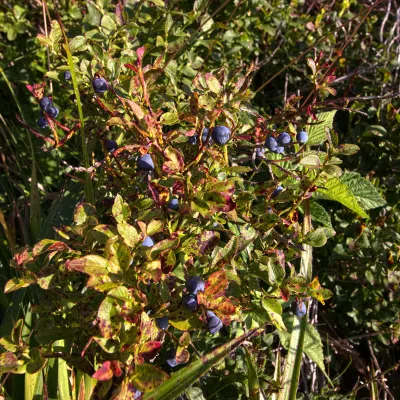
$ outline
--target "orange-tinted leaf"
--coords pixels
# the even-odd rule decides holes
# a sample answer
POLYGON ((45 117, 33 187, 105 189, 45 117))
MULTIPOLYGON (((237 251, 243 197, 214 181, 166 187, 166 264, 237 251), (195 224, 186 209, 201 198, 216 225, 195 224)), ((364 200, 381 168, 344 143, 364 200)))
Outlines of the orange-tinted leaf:
POLYGON ((178 346, 175 358, 176 358, 176 360, 179 364, 183 364, 188 362, 190 358, 190 354, 188 350, 186 348, 179 346, 178 346))
POLYGON ((218 297, 224 294, 225 291, 229 284, 229 282, 227 277, 225 271, 221 270, 214 273, 207 279, 205 294, 208 296, 218 297))
POLYGON ((162 346, 162 343, 158 341, 150 341, 143 344, 141 345, 139 351, 139 356, 143 359, 142 363, 144 361, 148 361, 154 358, 160 350, 162 346))

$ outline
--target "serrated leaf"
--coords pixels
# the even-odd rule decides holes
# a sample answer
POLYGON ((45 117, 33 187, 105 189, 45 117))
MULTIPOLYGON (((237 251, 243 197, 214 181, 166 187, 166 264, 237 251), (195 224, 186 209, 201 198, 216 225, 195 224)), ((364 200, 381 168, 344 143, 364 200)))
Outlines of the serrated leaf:
POLYGON ((310 208, 312 220, 319 222, 324 225, 332 229, 332 225, 330 216, 323 206, 318 203, 314 201, 310 203, 310 208))
POLYGON ((323 172, 332 177, 340 177, 343 173, 342 169, 336 165, 332 164, 328 164, 323 168, 323 172))
POLYGON ((320 167, 320 160, 318 156, 316 155, 309 155, 300 160, 300 164, 311 168, 316 168, 320 167))
POLYGON ((358 203, 364 210, 368 210, 383 206, 387 203, 382 197, 374 185, 369 181, 363 177, 359 173, 353 172, 346 172, 340 179, 341 182, 346 184, 349 188, 355 197, 358 203))
MULTIPOLYGON (((322 143, 327 140, 327 136, 325 128, 332 129, 333 121, 334 117, 336 113, 336 109, 332 111, 319 113, 317 115, 318 120, 320 123, 315 125, 311 125, 309 131, 309 138, 306 145, 314 145, 322 143)), ((316 121, 314 121, 310 118, 308 122, 316 124, 316 121)))
POLYGON ((368 218, 368 216, 358 203, 356 198, 349 187, 343 182, 337 178, 331 178, 325 185, 324 189, 319 188, 317 192, 321 193, 322 197, 327 197, 332 200, 339 202, 353 211, 359 215, 364 218, 368 218))

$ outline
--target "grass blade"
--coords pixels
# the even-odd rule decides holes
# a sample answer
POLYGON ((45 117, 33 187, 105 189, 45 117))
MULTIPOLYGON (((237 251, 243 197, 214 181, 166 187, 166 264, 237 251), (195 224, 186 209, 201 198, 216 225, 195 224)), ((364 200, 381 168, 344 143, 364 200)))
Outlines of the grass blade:
MULTIPOLYGON (((57 358, 58 370, 58 400, 70 400, 71 398, 69 379, 69 374, 66 361, 61 358, 57 358)), ((54 343, 54 348, 58 347, 60 351, 65 351, 65 344, 64 340, 59 340, 54 343)))
MULTIPOLYGON (((83 158, 85 168, 90 168, 89 157, 86 142, 85 133, 85 129, 83 113, 79 90, 72 56, 69 45, 68 39, 66 35, 65 28, 57 11, 56 13, 56 17, 63 35, 65 45, 64 46, 67 56, 68 65, 70 69, 74 92, 76 99, 78 110, 79 117, 81 125, 80 129, 82 146, 83 158)), ((92 183, 89 172, 85 172, 85 188, 86 202, 93 204, 94 203, 94 199, 92 183)))
POLYGON ((247 339, 257 332, 263 330, 253 329, 245 334, 217 348, 207 355, 200 358, 193 362, 189 365, 172 375, 171 378, 161 384, 158 388, 151 392, 145 393, 143 400, 166 400, 175 399, 203 375, 210 370, 211 367, 217 363, 243 343, 247 339))
POLYGON ((251 355, 246 347, 245 348, 246 360, 248 376, 249 398, 249 400, 259 400, 260 396, 260 389, 257 371, 251 355))

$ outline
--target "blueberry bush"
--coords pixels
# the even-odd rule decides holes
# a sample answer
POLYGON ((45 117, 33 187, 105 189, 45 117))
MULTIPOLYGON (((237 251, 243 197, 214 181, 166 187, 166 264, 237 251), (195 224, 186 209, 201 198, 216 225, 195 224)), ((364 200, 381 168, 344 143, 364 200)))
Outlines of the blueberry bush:
POLYGON ((7 22, 0 31, 7 44, 0 54, 1 89, 13 100, 1 112, 2 167, 0 204, 2 285, 0 347, 1 397, 13 399, 197 399, 394 398, 400 390, 393 371, 399 366, 396 349, 399 333, 398 217, 397 204, 398 113, 396 108, 398 36, 394 1, 358 2, 206 1, 75 1, 58 2, 8 2, 0 8, 0 18, 7 22), (26 55, 27 40, 36 51, 26 55))

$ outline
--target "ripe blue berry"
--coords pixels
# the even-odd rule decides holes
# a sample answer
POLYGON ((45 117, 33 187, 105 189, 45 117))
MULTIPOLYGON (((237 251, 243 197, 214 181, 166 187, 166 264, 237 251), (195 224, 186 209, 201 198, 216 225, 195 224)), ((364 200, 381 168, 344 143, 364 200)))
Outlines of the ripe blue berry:
POLYGON ((194 145, 198 144, 197 143, 197 135, 192 135, 194 136, 190 136, 188 139, 189 144, 194 145))
POLYGON ((269 150, 275 152, 278 146, 277 140, 273 137, 272 136, 268 136, 265 143, 265 147, 269 150))
POLYGON ((168 203, 168 207, 169 209, 177 211, 179 208, 179 203, 178 199, 173 199, 168 203))
POLYGON ((140 390, 133 388, 133 393, 134 391, 133 397, 134 395, 133 399, 135 400, 139 399, 142 394, 142 392, 140 390))
POLYGON ((154 241, 151 236, 148 236, 143 240, 142 245, 142 246, 147 247, 153 247, 155 243, 154 242, 154 241))
POLYGON ((298 142, 303 144, 307 142, 308 140, 308 133, 306 131, 302 130, 297 134, 296 139, 298 142))
POLYGON ((71 79, 71 73, 68 69, 67 71, 64 71, 64 79, 67 81, 71 79))
POLYGON ((189 293, 197 294, 198 291, 204 291, 205 287, 205 283, 204 282, 201 278, 197 276, 193 276, 193 277, 188 278, 186 282, 186 287, 189 293))
POLYGON ((118 147, 117 143, 113 140, 106 140, 105 142, 105 146, 107 150, 111 152, 112 152, 119 148, 118 147))
POLYGON ((264 148, 257 148, 256 151, 256 157, 259 158, 264 158, 265 150, 264 148))
POLYGON ((138 159, 138 163, 137 164, 139 169, 147 171, 151 171, 154 170, 154 163, 150 155, 151 154, 145 154, 138 159))
POLYGON ((182 296, 182 304, 188 308, 192 311, 196 311, 198 307, 197 298, 197 296, 193 294, 186 294, 182 296))
POLYGON ((288 144, 291 142, 291 136, 286 132, 282 132, 278 137, 278 141, 279 145, 283 145, 288 144))
POLYGON ((159 328, 164 330, 168 328, 169 324, 168 318, 165 315, 164 317, 158 318, 157 317, 156 322, 159 328))
MULTIPOLYGON (((202 143, 204 143, 207 139, 209 133, 209 129, 208 128, 204 128, 202 135, 202 143)), ((212 139, 210 136, 210 140, 209 138, 208 144, 211 144, 212 143, 212 139)))
POLYGON ((53 106, 53 104, 51 100, 47 97, 43 97, 39 102, 40 107, 42 110, 47 111, 48 108, 53 106))
POLYGON ((176 359, 176 348, 171 348, 167 351, 166 356, 166 363, 167 363, 169 367, 173 368, 177 366, 178 364, 177 360, 176 359))
POLYGON ((104 78, 100 77, 97 77, 92 80, 92 85, 95 92, 101 94, 106 92, 108 88, 108 84, 106 80, 104 78))
POLYGON ((229 141, 231 134, 231 130, 225 126, 216 126, 212 131, 212 138, 216 144, 220 145, 224 145, 225 144, 229 141))
POLYGON ((37 125, 42 129, 46 128, 48 126, 48 122, 47 121, 44 117, 42 117, 37 120, 37 125))
POLYGON ((207 311, 207 322, 208 328, 210 333, 213 334, 217 333, 218 331, 222 329, 223 325, 221 320, 212 312, 211 311, 207 311))
POLYGON ((295 301, 293 304, 294 313, 295 313, 297 317, 302 318, 305 314, 306 316, 307 311, 306 306, 304 302, 300 302, 302 303, 300 305, 298 301, 295 301))
POLYGON ((284 147, 280 146, 278 146, 275 151, 275 153, 280 154, 284 153, 284 147))
POLYGON ((46 109, 47 114, 52 118, 56 118, 57 117, 59 113, 59 109, 58 108, 54 106, 51 106, 46 109))
POLYGON ((283 190, 283 188, 280 184, 279 186, 275 188, 271 196, 273 198, 277 197, 283 190))

